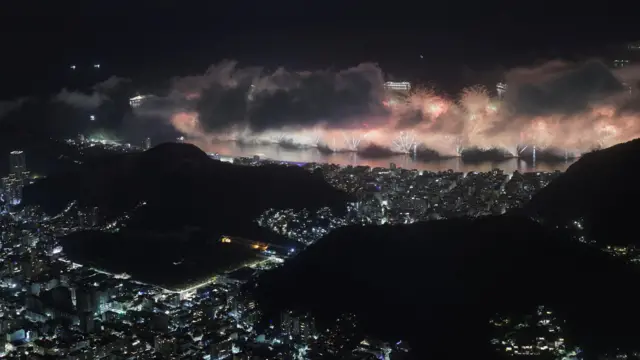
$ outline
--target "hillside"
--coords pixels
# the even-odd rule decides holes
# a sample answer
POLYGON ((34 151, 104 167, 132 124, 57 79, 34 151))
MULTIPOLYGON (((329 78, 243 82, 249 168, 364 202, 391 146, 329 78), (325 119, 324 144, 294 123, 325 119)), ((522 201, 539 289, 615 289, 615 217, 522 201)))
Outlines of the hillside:
POLYGON ((187 144, 166 143, 145 152, 117 155, 85 163, 76 170, 62 174, 55 174, 24 189, 24 202, 43 206, 47 212, 57 213, 73 200, 77 200, 81 206, 99 206, 101 215, 108 218, 117 216, 143 201, 147 204, 136 211, 128 228, 134 230, 144 230, 157 231, 183 229, 186 225, 223 232, 238 234, 250 228, 254 218, 267 208, 315 208, 323 206, 341 207, 348 198, 345 194, 332 188, 322 178, 296 167, 265 166, 257 167, 238 166, 213 160, 195 146, 187 144))
POLYGON ((341 312, 355 312, 364 324, 366 332, 378 335, 391 341, 406 340, 418 351, 417 358, 463 358, 488 356, 488 318, 499 311, 516 311, 538 305, 552 306, 567 322, 568 340, 586 344, 590 351, 633 344, 640 331, 634 324, 640 317, 636 303, 640 298, 629 284, 636 282, 637 274, 629 272, 625 265, 607 257, 599 251, 562 238, 528 219, 513 217, 496 217, 477 220, 445 220, 402 226, 368 227, 349 227, 334 231, 281 268, 264 275, 257 288, 257 298, 271 318, 277 318, 277 311, 284 308, 310 311, 321 318, 329 319, 341 312))
POLYGON ((57 172, 73 171, 77 166, 77 162, 82 162, 92 158, 96 158, 107 156, 113 152, 106 149, 97 147, 82 151, 60 140, 56 140, 42 134, 30 132, 23 132, 16 129, 0 125, 0 176, 6 176, 10 171, 10 159, 9 152, 16 150, 21 150, 25 153, 27 170, 36 175, 43 176, 47 176, 57 172))
POLYGON ((288 308, 312 312, 321 318, 329 319, 342 312, 355 312, 364 323, 365 330, 390 340, 405 339, 411 344, 417 344, 418 358, 451 358, 451 349, 456 349, 455 358, 495 356, 488 351, 487 319, 496 312, 516 311, 538 305, 550 306, 566 320, 567 340, 583 347, 588 355, 600 354, 614 348, 633 349, 640 332, 633 323, 640 320, 640 311, 635 304, 640 298, 629 284, 635 283, 639 275, 635 268, 592 247, 573 240, 563 225, 582 217, 589 236, 608 244, 637 242, 634 229, 640 192, 635 185, 637 171, 640 167, 640 139, 604 150, 586 154, 565 173, 535 196, 525 208, 510 215, 472 220, 446 220, 402 226, 368 227, 348 227, 334 231, 281 268, 265 275, 258 285, 256 296, 269 315, 288 308), (543 220, 542 224, 532 221, 531 217, 543 220))
POLYGON ((637 218, 639 211, 637 206, 640 200, 640 189, 637 184, 640 167, 640 138, 632 141, 601 150, 586 154, 569 168, 565 173, 534 196, 524 210, 528 213, 542 218, 550 222, 563 225, 580 218, 584 219, 585 228, 591 238, 609 244, 640 244, 635 232, 637 218))

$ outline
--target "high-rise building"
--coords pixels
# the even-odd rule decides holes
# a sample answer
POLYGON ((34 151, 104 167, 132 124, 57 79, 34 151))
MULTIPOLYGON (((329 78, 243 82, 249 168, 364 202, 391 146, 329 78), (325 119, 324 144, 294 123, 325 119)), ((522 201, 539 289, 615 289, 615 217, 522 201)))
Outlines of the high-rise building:
POLYGON ((133 108, 136 108, 140 106, 146 101, 153 97, 152 95, 138 95, 129 99, 130 106, 133 108))
POLYGON ((506 83, 500 82, 498 82, 496 86, 497 91, 499 99, 502 99, 506 93, 508 88, 506 83))
POLYGON ((93 207, 93 208, 91 211, 90 225, 93 227, 97 226, 99 223, 99 208, 97 207, 93 207))
POLYGON ((389 82, 385 82, 384 87, 386 90, 390 90, 408 92, 411 90, 411 86, 410 82, 397 82, 387 81, 389 82))
POLYGON ((175 352, 176 348, 176 344, 175 339, 167 335, 157 335, 154 340, 154 347, 155 351, 161 354, 166 357, 168 357, 175 352))
POLYGON ((86 218, 85 213, 79 210, 77 213, 78 218, 77 223, 78 227, 84 227, 86 223, 86 218))
POLYGON ((96 289, 91 287, 86 286, 82 286, 76 289, 76 309, 79 314, 85 312, 89 312, 93 313, 97 310, 96 297, 96 289))
POLYGON ((94 314, 91 312, 84 312, 79 315, 80 325, 80 329, 83 333, 87 334, 92 333, 95 331, 95 325, 94 314))
POLYGON ((627 50, 631 52, 635 52, 640 53, 640 41, 635 41, 637 42, 632 42, 627 44, 627 50))
POLYGON ((5 203, 11 205, 16 205, 20 203, 22 198, 22 191, 25 181, 28 177, 28 173, 26 170, 26 164, 24 151, 18 150, 10 152, 10 175, 2 179, 2 196, 5 203))
POLYGON ((10 174, 15 174, 17 178, 22 178, 23 174, 26 170, 26 163, 25 156, 24 152, 20 150, 10 152, 10 174))
POLYGON ((622 68, 630 65, 630 60, 628 59, 617 59, 613 61, 613 67, 616 68, 622 68))
POLYGON ((22 198, 23 180, 19 178, 14 174, 10 174, 10 175, 2 179, 2 194, 4 202, 9 205, 16 205, 20 204, 22 198))
POLYGON ((143 144, 143 149, 145 150, 149 150, 151 147, 151 140, 148 136, 144 141, 143 144))

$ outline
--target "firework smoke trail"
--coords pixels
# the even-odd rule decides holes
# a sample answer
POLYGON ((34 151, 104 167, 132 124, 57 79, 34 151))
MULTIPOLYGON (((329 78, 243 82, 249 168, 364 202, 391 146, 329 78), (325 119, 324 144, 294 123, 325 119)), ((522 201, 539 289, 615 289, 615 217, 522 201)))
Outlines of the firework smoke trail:
MULTIPOLYGON (((349 134, 345 132, 341 132, 344 139, 345 148, 344 149, 351 151, 357 151, 360 144, 364 136, 358 135, 357 133, 353 133, 349 134)), ((334 149, 332 150, 336 150, 338 149, 334 149)))
POLYGON ((454 154, 458 156, 462 155, 463 151, 465 150, 463 138, 459 136, 457 136, 448 135, 443 138, 447 139, 445 140, 451 144, 450 147, 454 149, 454 154))
POLYGON ((322 139, 322 131, 316 126, 311 131, 307 131, 305 132, 306 142, 307 140, 309 146, 313 147, 317 147, 321 145, 323 140, 322 139))

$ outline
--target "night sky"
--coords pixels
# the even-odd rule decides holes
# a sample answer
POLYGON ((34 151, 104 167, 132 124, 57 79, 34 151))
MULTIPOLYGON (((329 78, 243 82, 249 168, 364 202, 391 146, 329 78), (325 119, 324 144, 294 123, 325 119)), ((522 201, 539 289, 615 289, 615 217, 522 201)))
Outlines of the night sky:
POLYGON ((514 66, 529 65, 556 58, 578 59, 596 56, 611 56, 616 44, 640 39, 640 28, 634 18, 637 9, 624 3, 619 6, 574 5, 546 2, 450 2, 446 3, 386 1, 375 2, 353 1, 343 3, 327 1, 235 1, 224 6, 212 1, 207 5, 184 1, 159 7, 155 2, 138 1, 134 4, 123 2, 104 2, 103 7, 88 3, 75 7, 48 2, 3 6, 0 18, 0 38, 5 49, 0 57, 2 86, 0 97, 4 98, 57 90, 66 84, 72 75, 90 81, 114 74, 132 78, 142 83, 158 82, 171 76, 201 73, 211 64, 224 59, 236 59, 241 65, 282 66, 295 69, 342 68, 368 61, 376 62, 394 78, 416 81, 434 81, 440 88, 451 89, 477 82, 491 81, 503 70, 514 66), (90 70, 94 61, 102 66, 99 74, 90 70), (70 72, 69 64, 75 64, 83 71, 70 72))

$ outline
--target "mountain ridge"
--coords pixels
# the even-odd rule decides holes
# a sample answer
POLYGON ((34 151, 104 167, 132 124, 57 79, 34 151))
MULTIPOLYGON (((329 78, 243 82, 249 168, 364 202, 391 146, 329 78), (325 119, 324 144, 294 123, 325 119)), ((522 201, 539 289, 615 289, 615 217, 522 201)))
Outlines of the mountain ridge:
POLYGON ((230 231, 244 228, 238 223, 249 224, 263 211, 269 208, 316 208, 325 206, 342 208, 349 199, 348 195, 330 186, 322 177, 297 167, 271 166, 240 166, 214 160, 198 148, 189 144, 165 143, 144 152, 115 155, 86 163, 74 171, 51 176, 25 188, 24 199, 25 204, 40 205, 49 213, 57 213, 71 201, 77 200, 81 206, 97 206, 104 217, 110 218, 129 210, 141 202, 147 202, 146 206, 140 209, 140 215, 131 219, 134 227, 172 226, 179 228, 189 225, 207 227, 213 222, 235 224, 226 230, 230 231))

